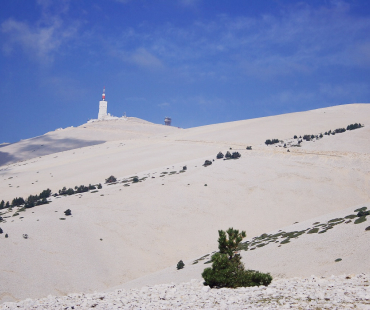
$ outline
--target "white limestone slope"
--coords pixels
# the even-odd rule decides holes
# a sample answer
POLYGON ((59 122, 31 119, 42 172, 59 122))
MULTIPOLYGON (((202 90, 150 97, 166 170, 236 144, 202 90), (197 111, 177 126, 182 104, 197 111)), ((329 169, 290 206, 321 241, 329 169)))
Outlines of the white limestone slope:
MULTIPOLYGON (((231 227, 246 230, 248 238, 306 221, 370 204, 370 154, 370 104, 354 104, 292 114, 186 129, 179 129, 130 120, 126 124, 118 121, 98 122, 54 133, 49 142, 47 155, 33 157, 29 152, 18 152, 23 149, 30 149, 35 145, 32 140, 2 147, 0 151, 25 161, 0 166, 0 200, 36 194, 47 188, 55 192, 63 187, 101 183, 112 174, 121 180, 134 175, 148 178, 139 183, 126 186, 122 183, 103 187, 99 192, 56 198, 48 205, 39 206, 8 218, 0 226, 9 237, 0 236, 3 253, 0 263, 2 274, 0 281, 1 301, 13 301, 21 299, 108 289, 136 279, 141 286, 152 274, 166 268, 174 268, 179 260, 183 259, 187 266, 182 274, 175 271, 163 271, 163 275, 153 276, 150 281, 161 281, 161 278, 188 281, 196 275, 200 279, 201 263, 188 268, 189 262, 217 249, 217 230, 231 227), (301 147, 287 149, 264 145, 264 141, 271 138, 288 139, 295 135, 316 134, 348 125, 360 121, 365 127, 333 136, 327 136, 314 142, 303 142, 301 147), (215 158, 218 151, 226 152, 230 147, 243 155, 240 159, 224 161, 215 158), (68 144, 65 151, 53 142, 59 140, 82 141, 74 145, 68 144), (215 159, 210 167, 202 167, 204 159, 215 159), (72 217, 67 217, 62 213, 68 208, 72 210, 72 217), (160 178, 161 172, 177 172, 160 178), (188 168, 185 173, 178 173, 185 164, 188 168), (92 141, 102 141, 103 143, 85 146, 92 141), (252 145, 252 152, 245 149, 247 145, 252 145), (28 234, 28 239, 23 239, 22 234, 28 234)), ((335 274, 368 272, 369 261, 363 254, 368 248, 362 246, 369 234, 362 224, 337 227, 322 235, 304 236, 279 248, 271 245, 246 253, 245 258, 247 267, 271 272, 275 276, 305 276, 309 273, 320 275, 330 271, 335 274), (351 248, 346 259, 332 269, 333 259, 347 246, 351 248), (328 237, 344 240, 342 248, 328 237), (350 266, 364 266, 364 271, 355 269, 350 266), (326 251, 333 251, 331 255, 322 255, 326 251)), ((13 215, 17 209, 1 216, 13 215)))

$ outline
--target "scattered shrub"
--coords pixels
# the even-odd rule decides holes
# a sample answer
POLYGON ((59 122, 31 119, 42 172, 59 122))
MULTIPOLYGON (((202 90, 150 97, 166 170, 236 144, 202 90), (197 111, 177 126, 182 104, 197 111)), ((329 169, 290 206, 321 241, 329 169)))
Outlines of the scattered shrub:
POLYGON ((226 154, 225 153, 225 158, 231 158, 231 154, 228 150, 226 154))
POLYGON ((247 146, 246 149, 248 150, 252 150, 252 146, 247 146))
POLYGON ((304 135, 303 138, 305 141, 310 141, 311 140, 311 136, 309 135, 304 135))
POLYGON ((352 130, 363 127, 364 126, 359 123, 354 123, 356 124, 351 124, 347 126, 347 130, 352 130))
POLYGON ((183 269, 185 265, 181 259, 177 264, 177 270, 183 269))
POLYGON ((25 202, 23 198, 21 197, 17 198, 14 198, 11 205, 12 205, 12 207, 23 205, 25 202))
POLYGON ((44 190, 40 193, 39 198, 41 199, 45 198, 45 199, 50 197, 51 193, 51 190, 49 189, 45 189, 47 190, 44 190))
POLYGON ((70 209, 66 209, 68 210, 64 211, 64 213, 66 216, 70 216, 71 214, 71 210, 70 209))
POLYGON ((267 145, 279 143, 279 140, 277 139, 270 139, 272 140, 268 139, 265 141, 266 146, 267 145))
POLYGON ((59 190, 59 195, 73 195, 75 192, 72 188, 66 189, 66 187, 63 187, 62 190, 59 190))
POLYGON ((75 189, 74 193, 81 193, 89 191, 89 188, 87 186, 81 185, 79 186, 75 186, 75 189))
POLYGON ((102 189, 102 186, 100 182, 97 187, 98 189, 102 189))
POLYGON ((360 210, 357 215, 357 217, 360 217, 370 215, 370 211, 360 210))
POLYGON ((236 159, 240 158, 241 156, 239 152, 233 152, 233 155, 232 153, 231 158, 236 159))
POLYGON ((366 229, 365 227, 365 231, 370 231, 370 227, 369 225, 366 229))
POLYGON ((216 157, 218 159, 222 159, 224 156, 222 152, 219 152, 216 157))
POLYGON ((205 167, 210 166, 208 165, 212 165, 212 161, 208 160, 205 160, 204 164, 202 165, 205 167))
POLYGON ((336 260, 335 258, 335 262, 339 262, 343 260, 341 258, 337 258, 336 260))
POLYGON ((182 168, 183 171, 187 170, 187 166, 183 166, 183 170, 182 168))
POLYGON ((5 203, 3 199, 0 203, 0 210, 3 209, 4 209, 5 205, 5 203))
POLYGON ((360 208, 359 208, 353 211, 355 212, 366 211, 367 209, 367 207, 365 206, 360 208))
POLYGON ((0 227, 0 234, 4 233, 3 232, 3 231, 0 227))
POLYGON ((342 133, 346 131, 346 129, 344 128, 337 128, 339 129, 335 129, 334 132, 337 133, 342 133))
POLYGON ((28 234, 23 234, 23 238, 26 239, 28 239, 28 234))
POLYGON ((6 238, 8 238, 8 234, 6 232, 5 237, 6 238))
POLYGON ((221 230, 218 231, 219 235, 219 252, 214 254, 211 259, 212 267, 207 268, 203 271, 202 276, 205 280, 204 285, 208 285, 211 287, 228 287, 232 288, 241 287, 265 285, 266 286, 270 284, 272 280, 271 274, 265 274, 252 270, 245 270, 240 255, 235 253, 236 250, 239 244, 246 235, 245 231, 240 232, 230 227, 226 232, 221 230))
POLYGON ((321 138, 323 138, 323 134, 321 132, 319 136, 321 138))
POLYGON ((133 183, 135 183, 139 182, 138 176, 137 178, 136 175, 133 179, 133 183))
POLYGON ((297 135, 294 135, 294 139, 297 139, 297 135))
POLYGON ((307 233, 308 234, 317 233, 319 230, 319 228, 312 228, 314 229, 310 229, 307 233))
POLYGON ((362 223, 366 221, 366 216, 362 216, 360 217, 354 221, 354 224, 358 224, 362 223))
POLYGON ((104 183, 113 183, 117 181, 117 179, 112 175, 104 181, 106 182, 104 183))

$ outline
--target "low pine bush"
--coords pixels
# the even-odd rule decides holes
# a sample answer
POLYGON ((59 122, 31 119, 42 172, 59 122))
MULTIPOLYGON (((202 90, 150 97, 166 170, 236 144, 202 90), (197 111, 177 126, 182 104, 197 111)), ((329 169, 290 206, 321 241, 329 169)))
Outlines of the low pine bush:
POLYGON ((363 127, 364 126, 359 123, 354 123, 356 124, 351 124, 347 126, 347 130, 352 130, 363 127))
POLYGON ((277 139, 270 139, 272 140, 268 139, 265 141, 266 146, 267 145, 269 145, 279 143, 279 140, 277 139))
POLYGON ((251 270, 245 270, 244 265, 241 261, 241 256, 236 253, 239 244, 246 235, 245 231, 240 232, 230 227, 226 232, 221 230, 218 231, 219 235, 219 252, 214 254, 211 259, 212 267, 207 268, 203 271, 202 276, 205 280, 204 285, 209 285, 211 288, 216 287, 227 287, 232 288, 264 285, 266 286, 271 283, 272 279, 271 275, 268 273, 260 273, 259 271, 251 270))
POLYGON ((217 155, 217 159, 222 159, 224 156, 222 152, 219 152, 217 155))
POLYGON ((181 259, 177 264, 177 270, 183 269, 185 265, 181 259))
POLYGON ((113 183, 117 181, 117 179, 112 175, 104 181, 107 183, 113 183))

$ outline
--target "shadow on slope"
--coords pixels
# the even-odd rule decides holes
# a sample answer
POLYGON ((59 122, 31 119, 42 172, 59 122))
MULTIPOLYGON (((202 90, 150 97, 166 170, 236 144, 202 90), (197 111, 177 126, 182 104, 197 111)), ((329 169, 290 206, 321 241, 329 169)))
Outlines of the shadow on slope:
POLYGON ((56 139, 46 135, 34 138, 18 142, 4 147, 0 153, 0 166, 34 158, 51 154, 70 150, 104 143, 107 141, 101 140, 86 140, 71 138, 56 139))

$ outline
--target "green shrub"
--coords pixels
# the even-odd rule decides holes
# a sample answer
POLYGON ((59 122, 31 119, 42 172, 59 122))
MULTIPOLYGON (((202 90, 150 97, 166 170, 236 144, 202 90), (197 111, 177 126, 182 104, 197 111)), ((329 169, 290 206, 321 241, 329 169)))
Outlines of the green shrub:
POLYGON ((51 194, 51 190, 49 189, 45 189, 47 190, 44 190, 40 193, 39 198, 41 199, 50 197, 51 194))
POLYGON ((357 217, 365 216, 370 215, 370 211, 364 211, 362 210, 358 212, 357 217))
POLYGON ((233 152, 231 158, 236 159, 240 158, 241 156, 239 152, 233 152))
POLYGON ((310 230, 306 233, 308 234, 317 233, 319 230, 319 228, 314 228, 310 230))
POLYGON ((339 262, 343 260, 341 258, 337 258, 336 260, 335 258, 335 262, 339 262))
POLYGON ((216 157, 218 159, 222 159, 224 156, 222 152, 219 152, 216 157))
POLYGON ((360 217, 354 221, 354 224, 358 224, 362 223, 366 221, 366 216, 362 216, 360 217))
POLYGON ((266 146, 267 145, 279 143, 279 140, 277 139, 270 139, 272 140, 268 139, 265 141, 266 146))
POLYGON ((272 280, 271 274, 264 274, 257 271, 244 269, 244 265, 241 261, 241 256, 235 252, 239 244, 246 235, 245 231, 240 232, 230 227, 226 232, 221 230, 218 231, 219 235, 218 244, 219 242, 219 252, 214 254, 211 259, 212 267, 207 268, 203 271, 202 276, 205 280, 204 285, 208 285, 211 287, 228 287, 232 288, 241 287, 265 285, 266 286, 270 284, 272 280))
POLYGON ((89 187, 82 185, 78 186, 75 186, 75 193, 81 193, 89 191, 89 187))
POLYGON ((177 270, 183 269, 185 265, 181 259, 177 264, 177 270))
POLYGON ((21 197, 17 198, 14 198, 11 205, 13 206, 11 207, 23 205, 25 202, 23 198, 21 197))
POLYGON ((356 218, 356 215, 354 214, 349 215, 345 216, 346 219, 352 219, 356 218))
POLYGON ((359 123, 354 123, 356 124, 351 124, 347 126, 347 130, 352 130, 363 127, 364 126, 359 123))
POLYGON ((138 177, 134 177, 133 179, 133 183, 135 183, 139 182, 139 181, 138 177))
POLYGON ((104 181, 106 182, 104 183, 113 183, 117 181, 117 179, 112 175, 104 181))
POLYGON ((8 234, 6 232, 5 237, 6 238, 8 238, 8 234))
POLYGON ((342 133, 346 131, 346 129, 344 128, 337 128, 339 129, 335 129, 334 132, 337 133, 342 133))
POLYGON ((64 211, 64 213, 66 216, 70 216, 71 214, 71 210, 70 209, 66 209, 68 210, 64 211))

